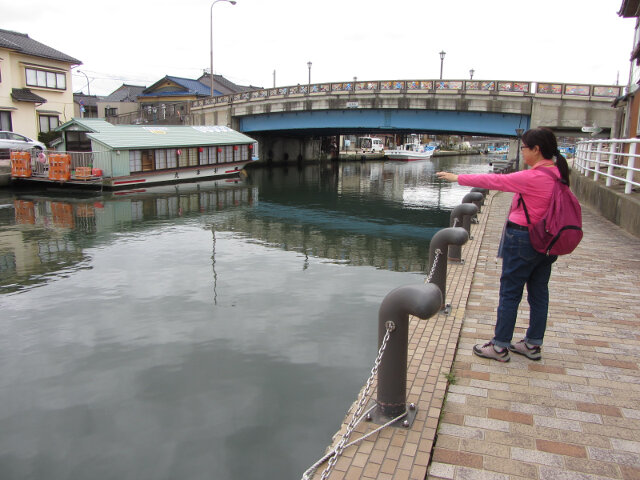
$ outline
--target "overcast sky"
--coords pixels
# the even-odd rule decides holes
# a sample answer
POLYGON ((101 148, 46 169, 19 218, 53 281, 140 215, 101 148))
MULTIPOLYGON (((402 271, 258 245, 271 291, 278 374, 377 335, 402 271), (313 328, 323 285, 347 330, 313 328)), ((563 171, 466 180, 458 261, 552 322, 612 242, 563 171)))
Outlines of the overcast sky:
MULTIPOLYGON (((221 0, 213 6, 214 71, 241 85, 272 87, 275 69, 277 86, 304 84, 308 79, 307 62, 312 61, 311 82, 363 80, 440 78, 440 51, 445 50, 444 79, 469 79, 469 69, 475 69, 474 79, 509 80, 606 84, 627 84, 635 21, 617 16, 622 0, 420 0, 237 0, 236 6, 221 0)), ((149 86, 166 75, 196 78, 210 65, 210 0, 111 0, 104 2, 77 0, 4 2, 0 9, 0 28, 21 32, 82 62, 78 68, 89 77, 91 94, 106 95, 123 83, 149 86)), ((73 90, 87 92, 87 79, 80 73, 73 73, 73 90)))

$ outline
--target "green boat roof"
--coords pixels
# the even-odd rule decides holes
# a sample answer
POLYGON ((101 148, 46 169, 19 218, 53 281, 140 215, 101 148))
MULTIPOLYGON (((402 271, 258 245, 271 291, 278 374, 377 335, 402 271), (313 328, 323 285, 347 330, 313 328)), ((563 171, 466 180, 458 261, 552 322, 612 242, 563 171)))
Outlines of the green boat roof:
POLYGON ((103 118, 72 118, 71 120, 57 127, 54 131, 59 131, 70 130, 75 131, 98 132, 114 127, 114 125, 108 122, 103 118))
POLYGON ((89 133, 88 137, 111 149, 146 149, 229 145, 252 144, 255 140, 243 134, 224 126, 152 126, 130 125, 114 125, 94 133, 89 133))

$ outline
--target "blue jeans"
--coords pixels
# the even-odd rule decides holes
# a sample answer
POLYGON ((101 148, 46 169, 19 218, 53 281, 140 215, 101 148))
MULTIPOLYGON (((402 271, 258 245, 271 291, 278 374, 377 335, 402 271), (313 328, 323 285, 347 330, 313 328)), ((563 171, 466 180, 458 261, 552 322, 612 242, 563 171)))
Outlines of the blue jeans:
POLYGON ((508 347, 511 343, 516 322, 518 308, 521 301, 525 284, 527 288, 528 295, 527 299, 530 306, 530 316, 529 325, 525 339, 530 345, 542 345, 547 322, 549 295, 548 285, 552 266, 558 256, 548 256, 534 250, 530 243, 528 231, 515 229, 507 227, 505 233, 501 250, 503 260, 495 336, 492 342, 499 347, 508 347))

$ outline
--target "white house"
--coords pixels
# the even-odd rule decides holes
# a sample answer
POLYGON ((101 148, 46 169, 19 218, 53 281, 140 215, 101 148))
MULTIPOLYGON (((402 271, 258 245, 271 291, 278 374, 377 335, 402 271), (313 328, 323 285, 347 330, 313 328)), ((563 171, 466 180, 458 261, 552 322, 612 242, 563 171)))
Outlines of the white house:
POLYGON ((74 106, 70 71, 72 66, 81 65, 80 61, 31 38, 26 34, 0 29, 0 130, 8 130, 37 139, 38 133, 53 130, 60 124, 70 120, 74 114, 74 106))

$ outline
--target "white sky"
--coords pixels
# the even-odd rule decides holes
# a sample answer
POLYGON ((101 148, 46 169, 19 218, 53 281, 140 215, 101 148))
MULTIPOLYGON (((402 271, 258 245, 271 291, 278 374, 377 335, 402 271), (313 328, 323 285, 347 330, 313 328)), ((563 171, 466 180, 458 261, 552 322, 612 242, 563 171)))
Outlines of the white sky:
MULTIPOLYGON (((617 16, 622 0, 384 0, 238 0, 235 6, 220 0, 213 8, 214 71, 239 84, 272 87, 274 69, 278 86, 308 83, 308 61, 312 61, 311 83, 353 80, 428 79, 440 77, 440 50, 445 50, 444 79, 469 79, 469 69, 475 69, 474 79, 609 84, 627 84, 635 21, 617 16)), ((103 2, 84 0, 20 0, 0 5, 0 28, 17 31, 84 62, 79 68, 89 76, 91 94, 106 95, 124 83, 149 86, 166 75, 197 78, 210 63, 210 0, 110 0, 103 2)), ((87 92, 85 75, 73 73, 73 90, 87 92)))

